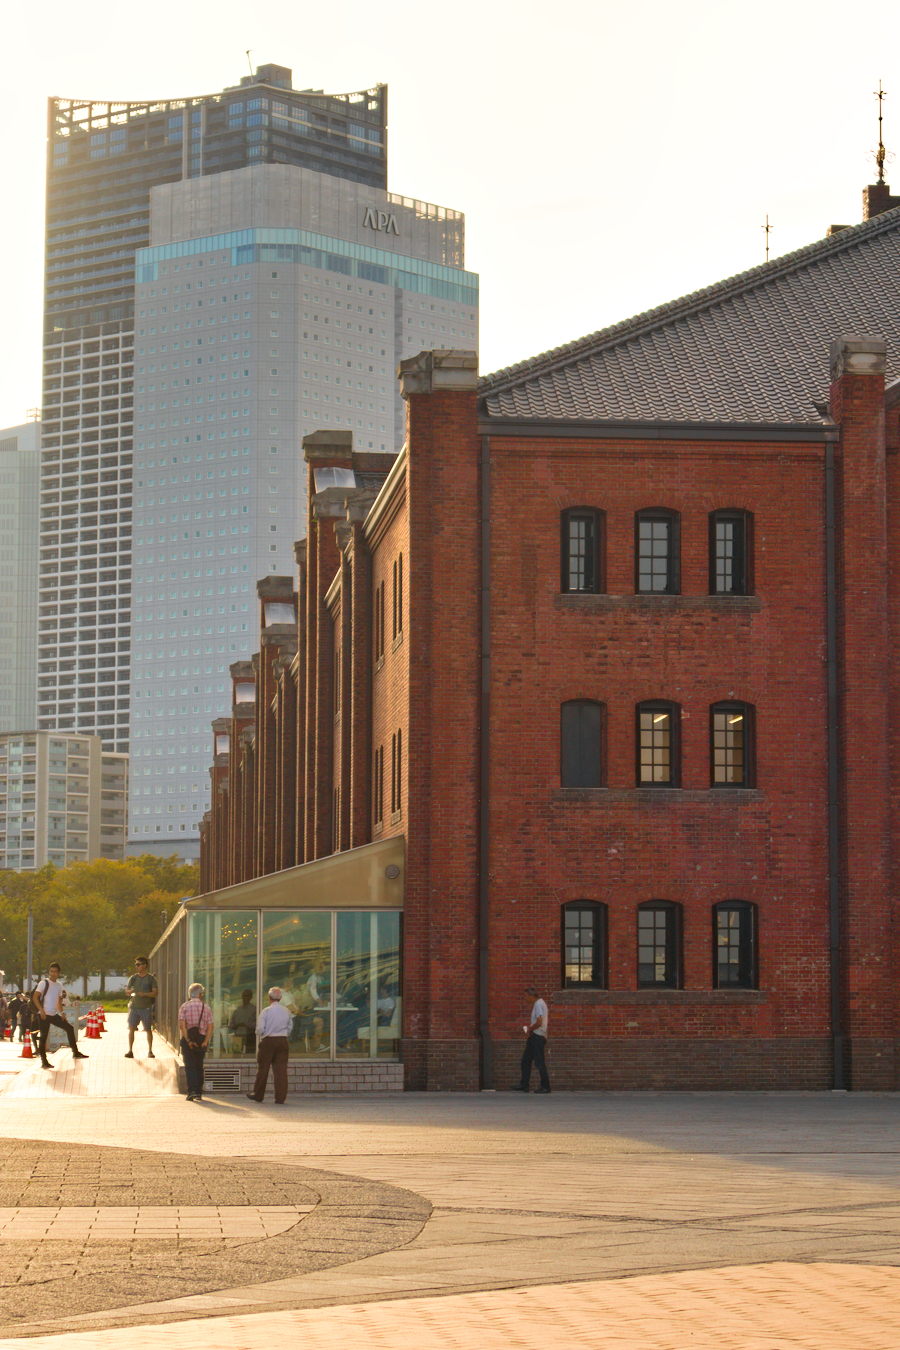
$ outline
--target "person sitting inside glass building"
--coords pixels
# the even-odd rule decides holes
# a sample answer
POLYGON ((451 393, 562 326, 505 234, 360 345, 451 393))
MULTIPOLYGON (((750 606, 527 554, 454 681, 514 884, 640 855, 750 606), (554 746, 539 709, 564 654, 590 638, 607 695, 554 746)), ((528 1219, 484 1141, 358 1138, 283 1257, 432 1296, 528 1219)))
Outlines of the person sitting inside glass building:
POLYGON ((233 1009, 228 1024, 228 1031, 231 1037, 240 1042, 240 1051, 244 1053, 254 1053, 256 1048, 256 1028, 257 1014, 256 1007, 253 1001, 253 989, 243 989, 241 996, 241 1003, 233 1009))

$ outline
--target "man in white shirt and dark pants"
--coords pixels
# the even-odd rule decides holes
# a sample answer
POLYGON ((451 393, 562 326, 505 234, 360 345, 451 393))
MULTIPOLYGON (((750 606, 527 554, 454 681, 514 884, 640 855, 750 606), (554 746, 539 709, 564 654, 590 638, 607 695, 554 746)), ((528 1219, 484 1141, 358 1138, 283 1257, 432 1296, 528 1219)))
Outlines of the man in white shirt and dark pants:
POLYGON ((257 1072, 252 1092, 245 1094, 252 1100, 262 1102, 265 1096, 270 1066, 273 1070, 275 1099, 276 1104, 285 1104, 288 1087, 288 1073, 289 1037, 293 1022, 293 1016, 282 1004, 282 988, 273 987, 268 990, 269 1005, 260 1015, 257 1022, 257 1072))
POLYGON ((540 1079, 540 1087, 535 1090, 538 1094, 549 1094, 551 1090, 545 1058, 549 1016, 547 1004, 534 987, 529 987, 525 992, 534 998, 530 1019, 530 1025, 522 1027, 526 1037, 525 1049, 521 1061, 521 1080, 516 1090, 529 1093, 532 1064, 537 1067, 540 1079))
POLYGON ((60 967, 58 963, 52 963, 48 968, 48 975, 39 980, 33 992, 33 1001, 38 1013, 38 1028, 37 1047, 43 1068, 51 1069, 54 1067, 49 1060, 47 1054, 47 1042, 51 1024, 60 1028, 65 1032, 74 1059, 85 1059, 89 1057, 78 1050, 75 1029, 62 1014, 65 998, 64 990, 59 981, 60 967))

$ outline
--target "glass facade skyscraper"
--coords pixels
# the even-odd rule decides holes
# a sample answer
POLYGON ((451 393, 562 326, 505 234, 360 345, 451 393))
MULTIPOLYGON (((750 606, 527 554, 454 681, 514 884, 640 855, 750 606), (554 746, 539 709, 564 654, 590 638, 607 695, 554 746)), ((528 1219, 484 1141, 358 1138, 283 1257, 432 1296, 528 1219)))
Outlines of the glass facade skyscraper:
POLYGON ((38 726, 98 733, 110 749, 130 750, 130 842, 136 850, 193 853, 208 794, 207 727, 224 705, 223 670, 245 656, 255 628, 257 577, 293 573, 293 544, 305 522, 301 437, 324 426, 351 430, 357 449, 391 453, 402 445, 405 413, 394 380, 397 361, 424 348, 477 346, 478 279, 465 271, 463 213, 386 191, 386 88, 338 96, 290 89, 291 72, 271 65, 219 95, 154 104, 52 103, 49 157, 38 726))
POLYGON ((134 251, 149 244, 150 190, 156 185, 217 174, 252 164, 294 164, 378 189, 386 186, 386 87, 339 95, 292 89, 291 70, 268 64, 233 88, 211 95, 147 103, 53 99, 49 100, 45 277, 38 699, 38 727, 76 729, 100 735, 107 749, 127 750, 130 706, 134 300, 134 251))

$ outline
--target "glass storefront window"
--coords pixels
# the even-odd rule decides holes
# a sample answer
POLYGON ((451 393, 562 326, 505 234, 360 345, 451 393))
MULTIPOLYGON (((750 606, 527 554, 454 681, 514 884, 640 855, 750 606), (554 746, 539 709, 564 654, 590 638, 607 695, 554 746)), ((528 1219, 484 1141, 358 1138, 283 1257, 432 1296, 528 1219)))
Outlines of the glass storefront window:
POLYGON ((399 914, 349 912, 336 914, 336 974, 338 994, 336 1011, 335 1042, 337 1057, 396 1057, 399 1051, 400 1021, 400 983, 399 914))
POLYGON ((187 984, 195 980, 204 984, 215 1021, 213 1048, 216 1059, 256 1055, 255 1025, 258 1012, 267 1005, 267 989, 276 985, 283 989, 282 1003, 294 1016, 289 1045, 291 1057, 305 1059, 397 1059, 400 1051, 400 913, 396 911, 196 911, 190 914, 186 990, 177 991, 178 1004, 185 998, 187 984))
POLYGON ((291 1056, 310 1058, 328 1054, 331 1046, 331 913, 318 911, 263 914, 263 942, 262 965, 264 994, 270 986, 279 985, 283 991, 282 1003, 294 1016, 290 1047, 291 1056))
MULTIPOLYGON (((256 911, 200 912, 191 915, 188 963, 189 983, 196 981, 204 985, 214 1020, 212 1052, 218 1058, 255 1053, 255 1020, 259 1004, 257 994, 257 930, 258 916, 256 911), (244 996, 244 990, 252 992, 249 1001, 244 996), (254 1011, 237 1012, 249 1006, 254 1011)), ((186 999, 186 988, 180 996, 186 999)))

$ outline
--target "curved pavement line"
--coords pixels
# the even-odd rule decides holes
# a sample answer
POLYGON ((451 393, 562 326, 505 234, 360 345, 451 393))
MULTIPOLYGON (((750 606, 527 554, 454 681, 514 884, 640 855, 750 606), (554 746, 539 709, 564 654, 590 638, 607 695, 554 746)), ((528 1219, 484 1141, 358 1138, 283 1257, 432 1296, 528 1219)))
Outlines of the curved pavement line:
POLYGON ((131 1205, 212 1206, 226 1203, 231 1210, 242 1192, 248 1208, 286 1202, 308 1212, 288 1231, 262 1238, 154 1237, 84 1238, 21 1243, 16 1260, 0 1262, 0 1336, 29 1336, 69 1330, 80 1325, 102 1326, 131 1325, 146 1318, 129 1311, 138 1304, 164 1308, 188 1298, 247 1287, 247 1306, 258 1305, 257 1286, 349 1263, 403 1246, 418 1235, 432 1210, 425 1198, 390 1184, 278 1164, 102 1147, 4 1140, 5 1167, 0 1175, 0 1205, 73 1209, 129 1200, 131 1205))

